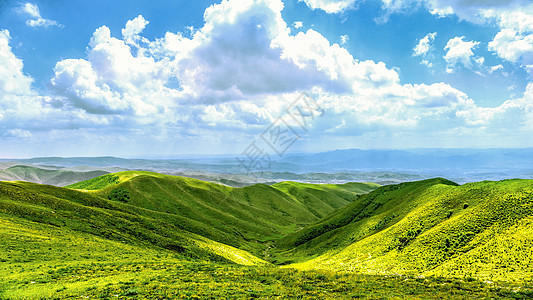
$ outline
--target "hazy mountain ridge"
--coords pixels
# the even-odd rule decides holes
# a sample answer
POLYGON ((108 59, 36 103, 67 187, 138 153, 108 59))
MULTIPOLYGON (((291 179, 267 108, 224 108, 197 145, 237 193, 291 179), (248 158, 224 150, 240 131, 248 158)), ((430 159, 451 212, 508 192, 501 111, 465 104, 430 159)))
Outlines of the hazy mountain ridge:
POLYGON ((264 183, 291 180, 315 183, 339 183, 351 181, 372 182, 387 184, 441 177, 447 178, 459 184, 484 180, 500 180, 510 178, 533 178, 533 147, 523 149, 423 149, 401 150, 364 150, 354 149, 338 150, 319 153, 297 154, 286 154, 282 157, 272 156, 270 165, 266 168, 248 173, 237 160, 235 156, 209 156, 192 158, 130 159, 111 157, 74 157, 70 158, 52 157, 15 160, 3 160, 36 167, 45 166, 73 169, 83 167, 82 172, 99 169, 112 172, 124 170, 145 170, 172 175, 176 175, 239 186, 255 183, 264 183))
POLYGON ((80 171, 75 171, 60 169, 45 169, 22 165, 15 165, 0 171, 0 181, 24 181, 59 186, 65 186, 77 182, 108 174, 107 171, 98 170, 82 172, 80 171))

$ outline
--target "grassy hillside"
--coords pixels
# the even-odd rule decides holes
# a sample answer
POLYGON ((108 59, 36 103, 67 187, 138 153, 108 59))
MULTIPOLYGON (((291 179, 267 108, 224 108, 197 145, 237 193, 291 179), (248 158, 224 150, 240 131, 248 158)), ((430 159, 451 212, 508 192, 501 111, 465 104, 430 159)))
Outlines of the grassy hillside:
POLYGON ((355 201, 322 220, 279 241, 278 246, 281 251, 278 260, 298 261, 293 267, 305 269, 316 268, 343 270, 374 274, 416 274, 440 276, 472 277, 488 280, 533 280, 533 180, 512 180, 472 183, 460 186, 443 179, 428 180, 381 187, 368 194, 361 196, 355 201))
MULTIPOLYGON (((70 232, 69 240, 78 239, 78 233, 82 236, 88 234, 114 242, 120 242, 131 246, 158 250, 169 250, 182 257, 190 259, 200 259, 222 261, 244 262, 244 264, 262 263, 262 261, 242 250, 210 240, 205 237, 190 232, 180 227, 180 220, 155 211, 150 211, 90 194, 68 189, 23 182, 0 182, 0 218, 8 223, 29 221, 33 223, 47 225, 40 230, 56 228, 70 232)), ((27 227, 17 225, 11 227, 27 227)), ((14 255, 11 259, 18 259, 14 255)))
POLYGON ((374 184, 356 183, 345 185, 327 185, 316 187, 298 183, 282 183, 271 186, 260 184, 239 188, 234 188, 185 177, 171 176, 141 171, 128 171, 106 175, 72 185, 68 188, 83 190, 93 195, 125 202, 129 205, 162 214, 159 218, 178 221, 180 228, 232 246, 238 247, 259 254, 265 246, 259 243, 283 236, 315 221, 352 201, 357 195, 372 190, 378 186, 374 184), (302 197, 294 196, 295 189, 302 192, 302 197), (287 185, 293 186, 290 192, 286 189, 287 185))
POLYGON ((148 298, 153 299, 180 298, 315 298, 470 299, 475 298, 528 299, 533 296, 533 180, 512 180, 466 184, 461 186, 442 178, 384 186, 360 183, 314 185, 295 182, 283 182, 270 185, 260 184, 237 188, 186 178, 141 171, 129 171, 104 175, 63 188, 26 182, 0 182, 0 299, 148 298))
POLYGON ((86 180, 109 173, 105 171, 96 171, 78 172, 66 170, 52 170, 39 168, 30 166, 16 165, 0 171, 0 181, 27 181, 36 183, 47 184, 58 186, 65 186, 77 182, 86 180))

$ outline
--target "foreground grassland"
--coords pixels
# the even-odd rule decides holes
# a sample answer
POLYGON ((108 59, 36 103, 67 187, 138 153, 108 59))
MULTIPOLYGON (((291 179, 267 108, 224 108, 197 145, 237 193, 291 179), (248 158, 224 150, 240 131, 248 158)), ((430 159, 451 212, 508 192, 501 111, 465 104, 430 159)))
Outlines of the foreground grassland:
POLYGON ((234 188, 193 179, 136 171, 109 174, 63 188, 23 182, 0 182, 0 299, 207 299, 250 299, 318 298, 323 299, 532 299, 533 293, 533 180, 510 180, 459 185, 441 178, 381 187, 375 184, 355 183, 339 185, 315 185, 292 182, 234 188))
POLYGON ((3 292, 0 297, 7 299, 199 299, 309 299, 407 299, 531 299, 533 291, 524 287, 514 286, 504 282, 486 283, 473 280, 463 280, 443 278, 425 278, 402 276, 386 276, 364 275, 323 271, 302 271, 269 267, 252 267, 172 260, 161 262, 140 261, 136 262, 93 263, 21 264, 2 272, 1 279, 3 292))

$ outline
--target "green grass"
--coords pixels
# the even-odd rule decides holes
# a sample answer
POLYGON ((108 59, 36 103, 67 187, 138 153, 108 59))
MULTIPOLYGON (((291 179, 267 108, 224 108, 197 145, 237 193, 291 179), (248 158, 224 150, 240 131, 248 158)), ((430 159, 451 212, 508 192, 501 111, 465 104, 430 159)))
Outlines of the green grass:
POLYGON ((498 182, 486 182, 472 183, 459 186, 441 179, 423 181, 382 187, 360 198, 321 221, 279 241, 280 259, 290 259, 296 262, 292 267, 307 269, 320 268, 342 270, 371 274, 416 274, 464 278, 473 277, 485 280, 527 281, 533 279, 533 180, 509 180, 498 182))
POLYGON ((106 174, 108 175, 101 176, 84 181, 72 184, 66 187, 70 188, 75 189, 96 190, 105 188, 119 183, 119 177, 113 174, 106 174))
POLYGON ((9 298, 40 299, 45 298, 62 299, 226 299, 351 299, 475 299, 529 299, 533 294, 531 290, 517 287, 504 282, 488 284, 474 280, 458 280, 428 277, 362 275, 327 271, 303 271, 265 267, 250 267, 171 260, 159 261, 98 263, 87 264, 83 263, 55 265, 50 265, 33 272, 21 271, 22 267, 16 269, 17 276, 4 281, 4 287, 9 287, 2 296, 9 298))
POLYGON ((379 186, 374 184, 326 185, 314 189, 308 185, 292 183, 297 185, 299 190, 305 193, 304 197, 296 197, 281 187, 285 184, 279 184, 271 186, 260 184, 239 188, 234 188, 194 179, 140 171, 126 171, 107 175, 69 186, 83 191, 92 190, 89 194, 112 199, 112 195, 120 190, 127 195, 127 204, 150 212, 157 212, 158 218, 170 222, 177 223, 184 230, 201 235, 213 240, 259 254, 265 247, 256 241, 266 242, 285 235, 318 220, 322 217, 349 203, 359 194, 367 192, 379 186), (313 199, 308 202, 305 197, 313 199))
POLYGON ((81 299, 147 298, 151 299, 192 298, 281 299, 285 298, 354 299, 470 299, 474 298, 529 299, 533 296, 533 180, 510 180, 459 185, 441 178, 380 187, 374 184, 354 183, 339 185, 318 185, 290 182, 234 188, 193 179, 140 171, 127 171, 107 175, 62 188, 25 182, 0 182, 0 299, 81 299))

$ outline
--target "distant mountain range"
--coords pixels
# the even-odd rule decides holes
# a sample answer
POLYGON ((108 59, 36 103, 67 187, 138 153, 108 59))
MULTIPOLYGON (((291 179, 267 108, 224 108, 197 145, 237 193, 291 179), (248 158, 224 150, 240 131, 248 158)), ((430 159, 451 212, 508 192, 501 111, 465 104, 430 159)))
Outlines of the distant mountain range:
POLYGON ((98 170, 83 172, 58 169, 45 169, 22 165, 16 165, 0 171, 0 181, 26 181, 49 185, 64 186, 77 182, 93 178, 99 176, 107 174, 109 172, 98 170))
POLYGON ((144 170, 196 178, 221 183, 240 186, 256 182, 274 182, 286 180, 292 180, 313 183, 358 181, 363 182, 376 182, 381 184, 396 183, 438 177, 444 177, 459 183, 473 182, 483 180, 498 180, 510 178, 533 178, 533 147, 523 149, 425 149, 403 150, 368 150, 350 149, 308 154, 287 154, 281 157, 273 155, 269 164, 261 169, 245 170, 235 156, 219 156, 185 159, 130 159, 111 157, 74 157, 70 158, 50 157, 14 160, 5 159, 1 161, 43 168, 64 169, 77 172, 83 172, 99 170, 110 172, 125 170, 144 170))

